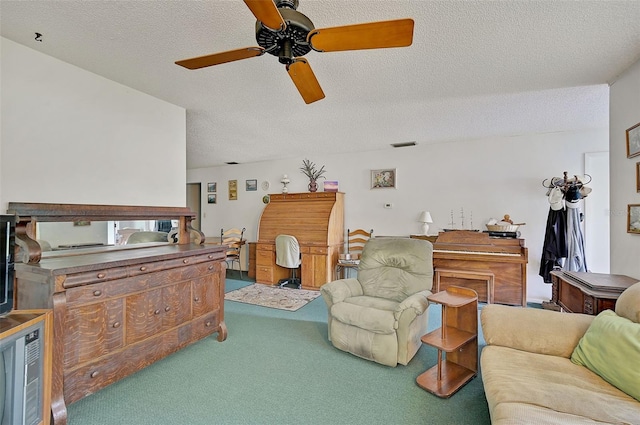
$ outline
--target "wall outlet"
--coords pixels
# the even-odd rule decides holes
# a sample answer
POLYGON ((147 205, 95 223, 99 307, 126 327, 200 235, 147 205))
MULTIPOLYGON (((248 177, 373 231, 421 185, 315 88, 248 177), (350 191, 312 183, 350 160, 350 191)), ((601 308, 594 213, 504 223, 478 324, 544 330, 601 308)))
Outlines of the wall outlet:
POLYGON ((393 204, 391 203, 385 203, 384 206, 385 209, 389 209, 393 208, 393 204))

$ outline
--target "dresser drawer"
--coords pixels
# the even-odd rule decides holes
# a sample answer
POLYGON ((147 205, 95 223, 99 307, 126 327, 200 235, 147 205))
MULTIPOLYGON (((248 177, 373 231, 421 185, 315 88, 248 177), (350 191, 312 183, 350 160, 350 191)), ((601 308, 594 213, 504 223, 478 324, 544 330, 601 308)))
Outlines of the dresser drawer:
POLYGON ((71 306, 78 303, 89 303, 102 301, 106 299, 124 295, 142 290, 147 289, 148 285, 147 281, 134 278, 128 278, 87 285, 69 289, 65 292, 66 296, 67 304, 71 306))
POLYGON ((259 282, 263 282, 272 283, 274 282, 274 278, 273 267, 260 266, 256 266, 256 281, 259 282))
POLYGON ((268 266, 274 264, 275 260, 275 257, 274 252, 270 251, 256 251, 256 266, 268 266))
POLYGON ((68 274, 61 285, 65 288, 71 288, 77 286, 103 282, 111 280, 124 278, 127 277, 127 269, 124 267, 118 267, 114 268, 104 269, 94 271, 68 274))

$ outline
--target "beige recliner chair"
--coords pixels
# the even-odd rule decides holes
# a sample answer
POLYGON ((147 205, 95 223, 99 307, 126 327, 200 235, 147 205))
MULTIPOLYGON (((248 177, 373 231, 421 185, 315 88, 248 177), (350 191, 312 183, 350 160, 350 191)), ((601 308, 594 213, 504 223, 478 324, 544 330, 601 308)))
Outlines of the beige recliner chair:
POLYGON ((399 363, 405 365, 412 359, 421 345, 421 337, 427 333, 427 310, 433 281, 432 244, 424 240, 404 238, 373 238, 366 243, 360 261, 357 278, 342 279, 325 284, 320 289, 328 308, 328 325, 329 339, 336 348, 384 365, 395 366, 399 363))

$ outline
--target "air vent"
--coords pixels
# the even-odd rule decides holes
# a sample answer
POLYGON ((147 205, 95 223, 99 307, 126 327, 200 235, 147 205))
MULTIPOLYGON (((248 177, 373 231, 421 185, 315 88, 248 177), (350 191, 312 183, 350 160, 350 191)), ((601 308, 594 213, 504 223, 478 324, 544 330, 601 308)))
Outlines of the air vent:
POLYGON ((397 148, 415 146, 417 143, 414 141, 410 142, 400 143, 397 143, 391 144, 392 147, 397 148))
POLYGON ((229 161, 231 162, 225 162, 225 164, 230 165, 237 165, 240 163, 233 161, 229 161))

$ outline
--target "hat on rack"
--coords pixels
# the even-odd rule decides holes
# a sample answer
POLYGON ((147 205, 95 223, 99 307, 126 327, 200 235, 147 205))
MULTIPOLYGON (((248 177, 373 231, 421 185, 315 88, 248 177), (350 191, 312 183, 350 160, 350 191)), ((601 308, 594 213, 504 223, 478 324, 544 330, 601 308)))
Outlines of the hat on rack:
POLYGON ((591 193, 592 189, 584 185, 582 185, 579 190, 579 191, 583 198, 587 196, 591 193))
POLYGON ((555 211, 562 209, 564 205, 563 199, 563 195, 562 190, 558 187, 554 187, 548 197, 548 200, 550 204, 551 209, 555 211))
POLYGON ((582 195, 580 191, 580 187, 574 184, 570 186, 569 187, 566 191, 565 197, 568 202, 575 202, 579 201, 582 197, 582 195))

